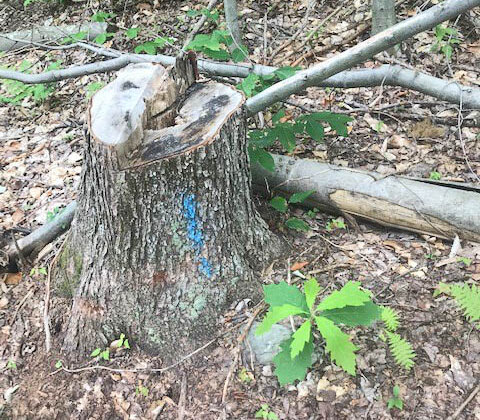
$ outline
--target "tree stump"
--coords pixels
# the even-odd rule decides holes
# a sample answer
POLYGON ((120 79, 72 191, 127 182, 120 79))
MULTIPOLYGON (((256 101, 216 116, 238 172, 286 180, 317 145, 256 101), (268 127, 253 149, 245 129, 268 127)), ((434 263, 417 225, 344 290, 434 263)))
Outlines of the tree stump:
POLYGON ((65 327, 63 348, 81 355, 108 344, 122 333, 145 350, 159 354, 167 361, 175 360, 199 347, 213 337, 223 314, 234 301, 247 297, 258 297, 260 291, 256 270, 281 252, 281 241, 270 232, 251 202, 251 182, 247 149, 243 94, 229 86, 211 82, 194 84, 184 95, 178 95, 178 88, 166 69, 157 64, 133 64, 118 73, 118 77, 94 96, 89 106, 87 144, 77 211, 70 233, 54 272, 54 289, 73 296, 72 313, 65 327))

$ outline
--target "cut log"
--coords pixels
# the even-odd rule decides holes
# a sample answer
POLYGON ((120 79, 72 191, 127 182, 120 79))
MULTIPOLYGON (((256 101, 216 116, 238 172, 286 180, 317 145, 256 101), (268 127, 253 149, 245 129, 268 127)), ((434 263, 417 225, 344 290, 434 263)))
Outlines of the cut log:
POLYGON ((269 230, 256 211, 250 198, 251 182, 248 161, 243 94, 230 86, 217 83, 194 84, 183 96, 177 96, 177 86, 163 66, 152 64, 134 64, 119 72, 117 79, 93 96, 89 109, 87 145, 78 206, 68 240, 61 255, 53 278, 55 290, 73 294, 72 313, 65 331, 63 348, 79 355, 106 345, 123 333, 142 348, 160 354, 165 361, 177 360, 211 339, 218 327, 218 321, 232 302, 245 297, 259 297, 260 288, 254 271, 280 252, 283 244, 269 230))
POLYGON ((361 171, 327 164, 305 159, 299 160, 285 156, 274 155, 275 165, 275 172, 271 173, 256 164, 252 169, 255 188, 268 194, 272 191, 288 195, 300 191, 315 190, 305 204, 335 214, 348 214, 386 226, 435 236, 452 240, 456 235, 464 239, 480 242, 480 188, 457 184, 435 183, 429 180, 421 180, 395 176, 384 176, 378 173, 361 171))

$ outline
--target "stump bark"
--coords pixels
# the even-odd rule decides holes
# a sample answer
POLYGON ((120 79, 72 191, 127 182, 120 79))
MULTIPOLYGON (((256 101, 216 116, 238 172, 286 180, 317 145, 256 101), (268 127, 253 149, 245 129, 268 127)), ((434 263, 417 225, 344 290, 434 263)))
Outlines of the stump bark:
POLYGON ((142 348, 159 354, 167 361, 175 360, 197 348, 212 338, 225 311, 236 299, 258 297, 260 290, 256 270, 281 252, 282 244, 269 230, 252 203, 243 95, 232 87, 213 82, 193 84, 184 95, 179 95, 178 88, 166 69, 156 64, 134 64, 121 71, 117 78, 94 96, 89 107, 88 131, 82 182, 75 219, 55 271, 54 284, 57 291, 73 295, 72 312, 64 332, 64 349, 80 355, 106 345, 123 333, 142 348))

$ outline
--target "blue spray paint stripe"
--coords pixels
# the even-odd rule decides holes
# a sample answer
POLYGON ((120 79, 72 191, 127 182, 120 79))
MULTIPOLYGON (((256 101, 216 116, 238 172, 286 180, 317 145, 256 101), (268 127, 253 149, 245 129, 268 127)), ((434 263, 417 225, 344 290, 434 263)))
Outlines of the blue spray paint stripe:
POLYGON ((187 221, 187 237, 191 240, 195 253, 196 259, 199 263, 198 270, 208 278, 212 277, 212 267, 206 258, 200 256, 204 243, 203 234, 197 220, 197 205, 194 194, 185 194, 183 197, 183 207, 184 211, 183 213, 187 221))

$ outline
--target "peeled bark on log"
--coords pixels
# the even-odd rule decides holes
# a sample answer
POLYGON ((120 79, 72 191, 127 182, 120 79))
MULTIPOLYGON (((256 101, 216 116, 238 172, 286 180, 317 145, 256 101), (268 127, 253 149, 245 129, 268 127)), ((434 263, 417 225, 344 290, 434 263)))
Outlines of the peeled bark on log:
POLYGON ((300 191, 315 190, 305 204, 331 213, 348 214, 386 226, 449 239, 453 239, 457 235, 463 239, 480 242, 480 189, 459 184, 446 186, 434 184, 428 180, 423 181, 401 177, 381 175, 377 173, 360 171, 336 166, 305 159, 299 160, 285 156, 274 155, 276 172, 272 173, 255 164, 252 169, 255 188, 265 193, 275 191, 288 195, 300 191))
POLYGON ((49 43, 53 41, 58 41, 71 35, 81 32, 86 32, 86 40, 93 40, 97 36, 106 32, 107 28, 107 23, 103 22, 92 22, 84 25, 50 26, 36 26, 31 29, 8 33, 0 34, 0 51, 10 51, 18 49, 22 47, 38 43, 49 43))
POLYGON ((245 297, 258 297, 260 290, 254 271, 281 251, 281 243, 269 230, 256 211, 250 197, 251 183, 247 153, 245 115, 242 107, 245 97, 234 88, 218 83, 194 84, 183 97, 177 97, 176 85, 162 65, 144 64, 132 65, 119 72, 118 77, 93 97, 89 110, 89 129, 80 196, 70 236, 59 259, 53 280, 56 290, 72 290, 74 297, 71 317, 66 328, 63 349, 82 353, 107 345, 123 332, 144 349, 159 353, 167 362, 189 353, 211 339, 218 327, 219 320, 231 303, 245 297))

